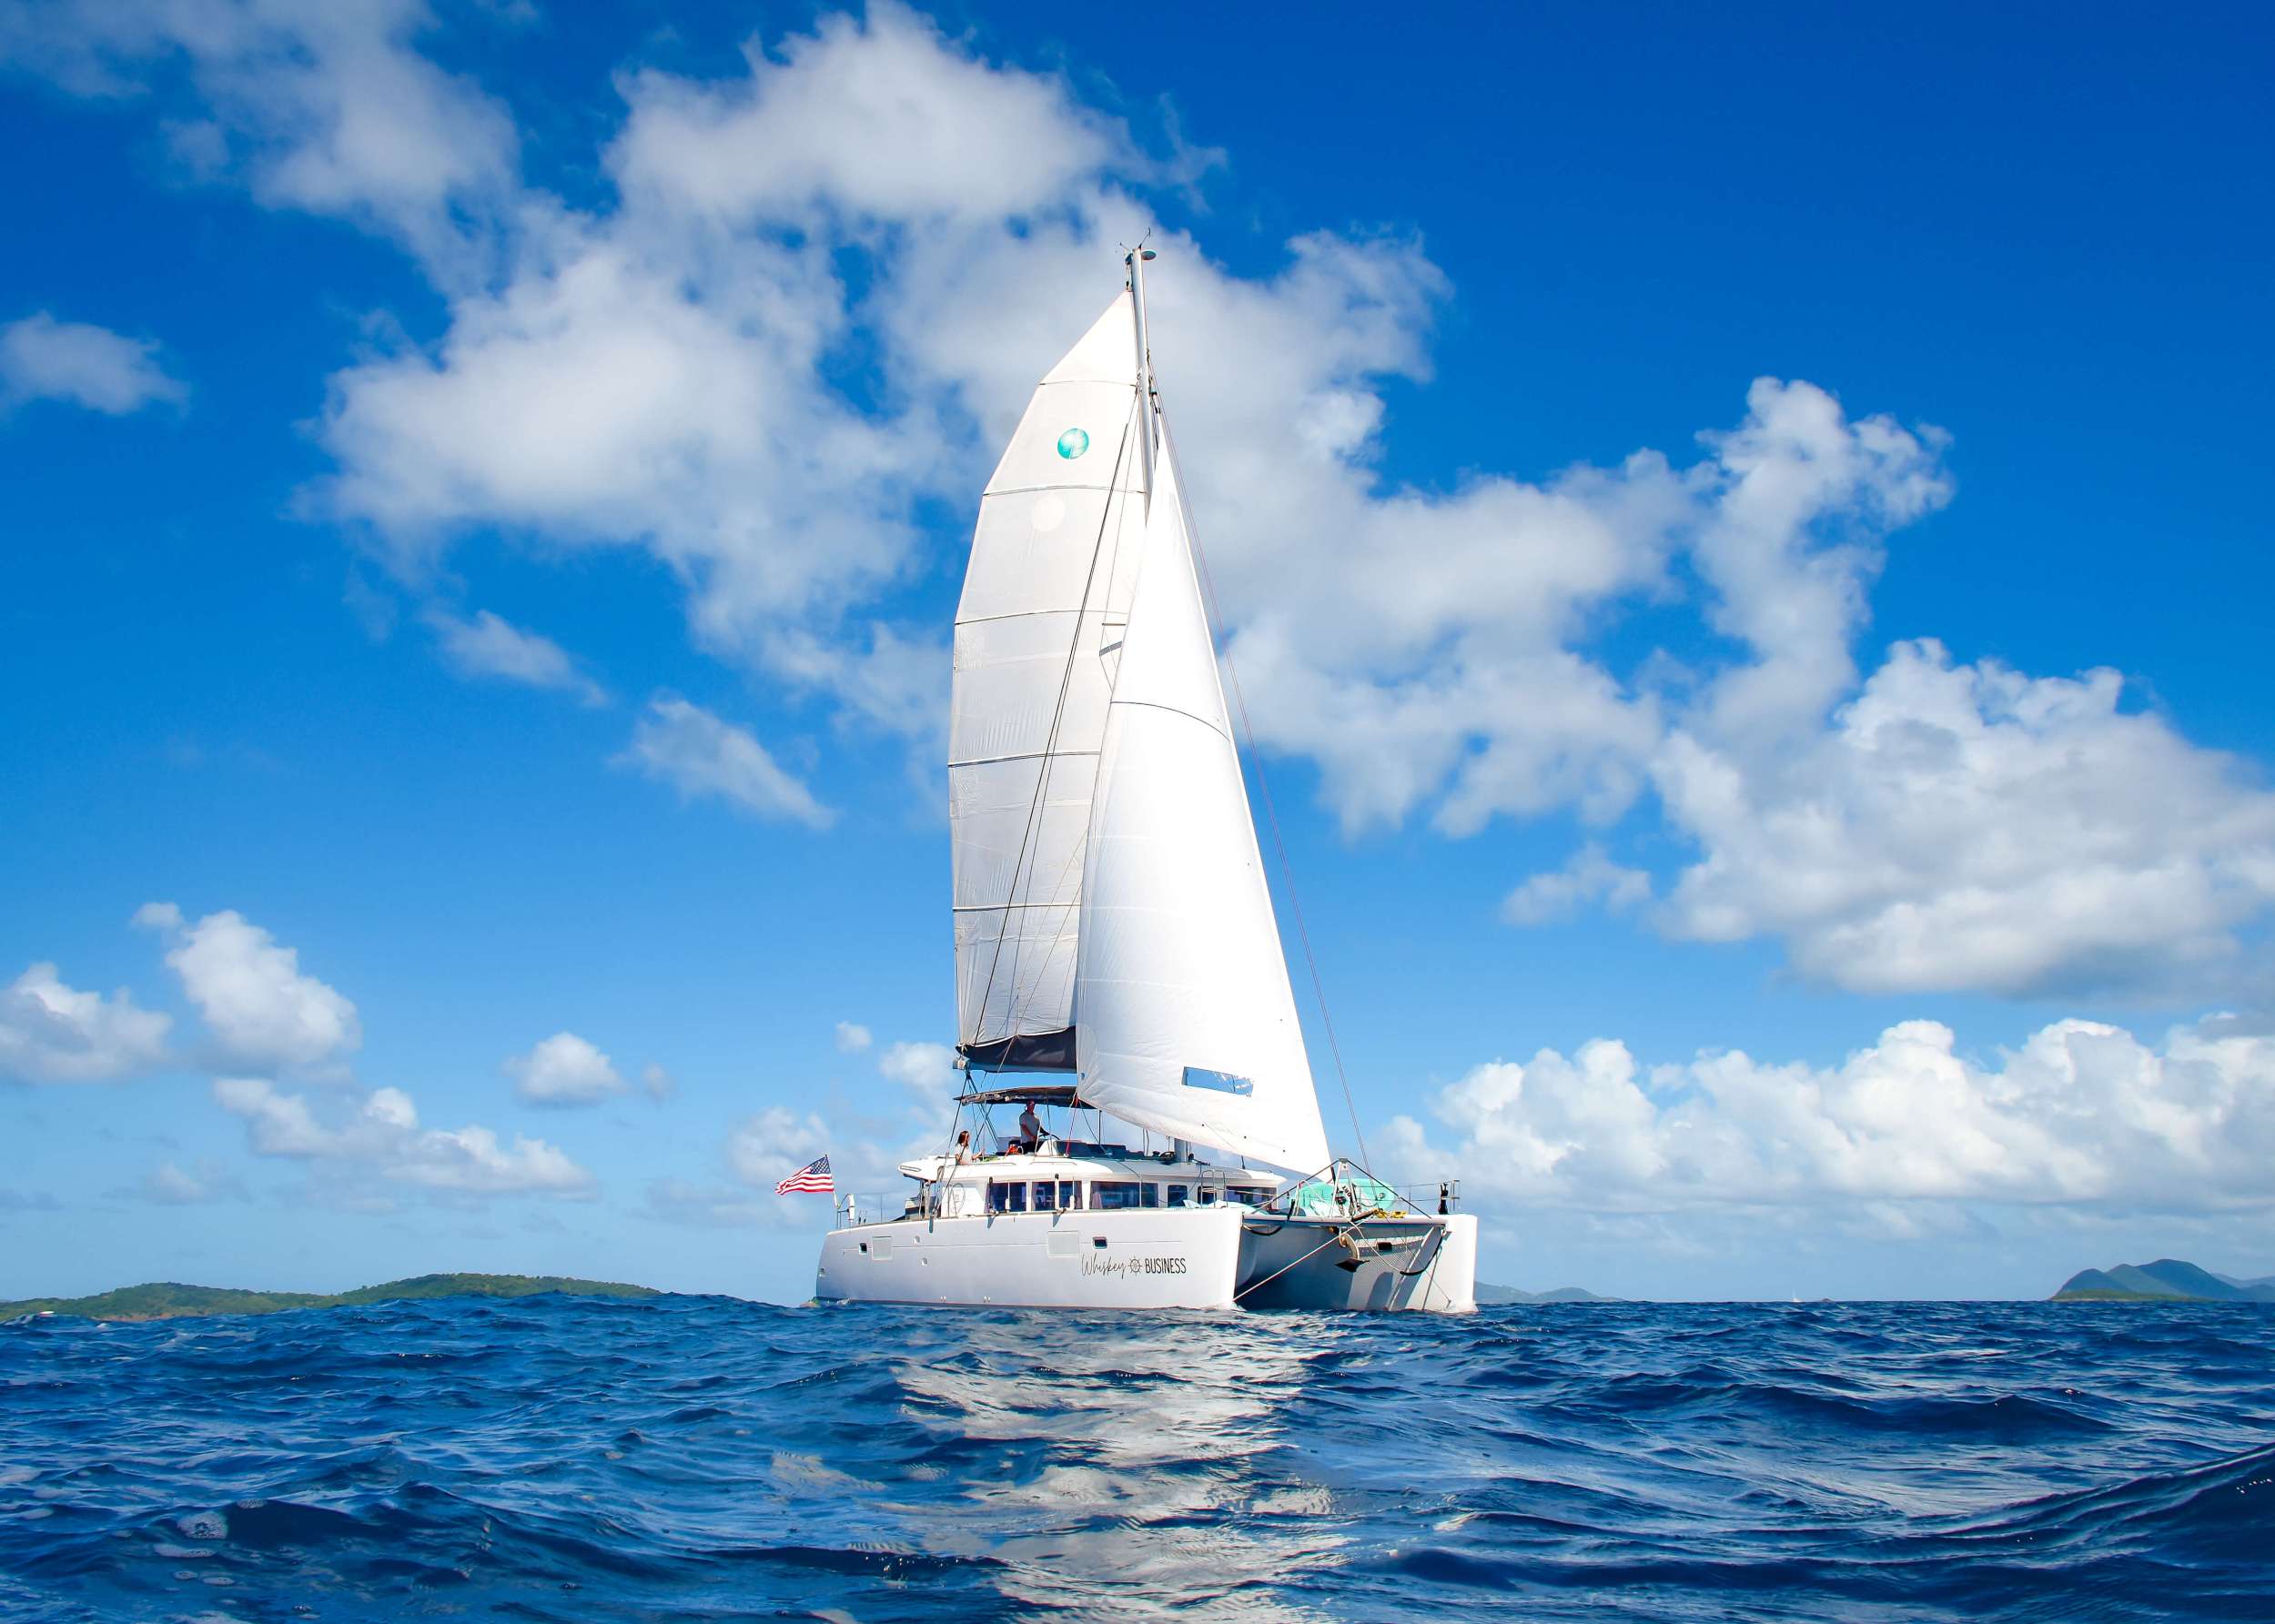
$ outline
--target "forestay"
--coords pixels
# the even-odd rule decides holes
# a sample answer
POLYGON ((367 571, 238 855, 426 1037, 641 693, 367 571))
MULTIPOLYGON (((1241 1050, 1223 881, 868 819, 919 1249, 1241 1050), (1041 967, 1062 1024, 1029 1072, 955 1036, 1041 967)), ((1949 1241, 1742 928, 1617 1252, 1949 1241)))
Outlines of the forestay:
POLYGON ((1083 852, 1106 718, 1109 671, 1134 577, 1144 478, 1136 419, 1138 361, 1131 295, 1125 291, 1040 383, 984 495, 955 630, 949 780, 960 1045, 972 1062, 1008 1069, 1074 1069, 1071 1002, 1084 872, 1083 852))
POLYGON ((1143 529, 1143 555, 1105 721, 1097 792, 1086 858, 1075 1001, 1080 1095, 1087 1103, 1139 1125, 1302 1174, 1319 1170, 1330 1158, 1190 550, 1190 523, 1163 418, 1155 496, 1143 529))

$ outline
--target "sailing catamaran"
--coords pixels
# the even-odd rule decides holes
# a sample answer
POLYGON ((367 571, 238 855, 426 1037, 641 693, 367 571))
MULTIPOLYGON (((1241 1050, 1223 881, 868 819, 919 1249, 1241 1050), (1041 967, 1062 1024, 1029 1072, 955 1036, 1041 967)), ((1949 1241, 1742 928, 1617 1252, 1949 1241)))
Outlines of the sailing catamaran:
POLYGON ((1151 371, 1141 249, 1127 256, 1126 289, 1040 383, 984 495, 955 630, 949 772, 962 1091, 950 1149, 900 1165, 915 1187, 898 1214, 863 1213, 848 1200, 823 1247, 814 1295, 821 1299, 1082 1307, 1474 1309, 1476 1223, 1441 1185, 1432 1213, 1329 1152, 1218 670, 1173 440, 1151 371), (992 1108, 1024 1106, 1020 1135, 997 1137, 992 1108), (1107 1142, 1107 1116, 1136 1129, 1137 1145, 1107 1142))

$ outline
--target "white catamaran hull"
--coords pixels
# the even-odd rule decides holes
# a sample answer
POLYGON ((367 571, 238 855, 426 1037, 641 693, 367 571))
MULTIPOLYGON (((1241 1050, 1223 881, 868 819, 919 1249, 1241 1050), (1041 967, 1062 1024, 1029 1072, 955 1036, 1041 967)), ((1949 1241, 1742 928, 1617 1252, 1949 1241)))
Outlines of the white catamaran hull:
POLYGON ((814 1289, 818 1300, 1069 1308, 1228 1308, 1235 1306, 1242 1239, 1240 1209, 1224 1206, 1165 1210, 1008 1214, 898 1221, 835 1230, 826 1236, 814 1289))
POLYGON ((1470 1215, 1372 1217, 1356 1226, 1335 1219, 1289 1219, 1251 1213, 1243 1226, 1241 1278, 1238 1295, 1242 1306, 1259 1309, 1399 1310, 1462 1313, 1473 1312, 1478 1219, 1470 1215))
POLYGON ((1370 1219, 1356 1226, 1331 1220, 1279 1219, 1231 1207, 1169 1210, 997 1215, 878 1223, 834 1231, 825 1239, 814 1292, 818 1301, 1077 1308, 1473 1311, 1477 1220, 1467 1215, 1370 1219))

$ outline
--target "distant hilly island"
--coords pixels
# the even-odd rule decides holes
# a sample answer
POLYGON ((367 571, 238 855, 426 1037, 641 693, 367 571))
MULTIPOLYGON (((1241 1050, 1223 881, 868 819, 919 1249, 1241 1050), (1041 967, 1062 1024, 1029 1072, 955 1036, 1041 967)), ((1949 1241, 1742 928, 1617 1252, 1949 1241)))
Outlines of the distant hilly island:
POLYGON ((41 1314, 71 1315, 108 1321, 136 1321, 208 1315, 261 1314, 297 1309, 460 1296, 516 1297, 549 1293, 621 1298, 644 1298, 665 1295, 642 1286, 567 1277, 459 1273, 426 1275, 335 1294, 256 1291, 168 1283, 147 1283, 78 1298, 47 1298, 0 1303, 0 1320, 41 1314))
POLYGON ((2088 1268, 2072 1276, 2054 1295, 2053 1301, 2199 1302, 2212 1301, 2275 1304, 2275 1276, 2242 1279, 2215 1273, 2183 1260, 2163 1259, 2142 1265, 2120 1265, 2107 1269, 2088 1268))
POLYGON ((1603 1296, 1575 1286, 1567 1286, 1537 1293, 1480 1281, 1475 1285, 1475 1301, 1481 1306, 1522 1304, 1572 1303, 1608 1303, 1621 1300, 1603 1296))
MULTIPOLYGON (((147 1283, 76 1298, 42 1298, 0 1303, 0 1321, 46 1313, 121 1322, 214 1315, 262 1314, 289 1310, 460 1296, 515 1297, 548 1293, 621 1298, 644 1298, 668 1295, 642 1286, 569 1277, 458 1273, 426 1275, 334 1294, 245 1290, 170 1283, 147 1283)), ((1614 1302, 1576 1286, 1537 1293, 1480 1282, 1475 1299, 1481 1305, 1614 1302)))
MULTIPOLYGON (((461 1296, 511 1298, 548 1293, 631 1299, 668 1295, 644 1286, 561 1276, 457 1273, 426 1275, 332 1294, 248 1290, 170 1283, 147 1283, 76 1298, 42 1298, 0 1303, 0 1321, 45 1313, 125 1322, 211 1315, 262 1314, 288 1310, 461 1296)), ((2162 1258, 2152 1263, 2082 1270, 2052 1295, 2057 1302, 2231 1302, 2275 1305, 2275 1276, 2244 1278, 2222 1275, 2182 1260, 2162 1258)), ((1573 1286, 1538 1292, 1480 1281, 1474 1292, 1481 1306, 1619 1302, 1573 1286)))

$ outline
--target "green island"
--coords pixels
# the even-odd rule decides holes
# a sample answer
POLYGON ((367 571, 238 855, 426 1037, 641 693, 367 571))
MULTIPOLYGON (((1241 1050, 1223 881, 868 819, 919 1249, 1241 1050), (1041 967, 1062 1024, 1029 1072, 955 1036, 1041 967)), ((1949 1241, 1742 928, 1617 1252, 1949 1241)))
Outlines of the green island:
POLYGON ((510 1298, 550 1293, 621 1298, 644 1298, 665 1295, 642 1286, 559 1276, 458 1273, 425 1275, 334 1294, 248 1290, 169 1283, 147 1283, 76 1298, 45 1298, 0 1303, 0 1320, 41 1314, 70 1315, 100 1320, 126 1322, 198 1316, 260 1314, 306 1308, 346 1306, 392 1301, 467 1296, 510 1298))
POLYGON ((2234 1302, 2275 1304, 2275 1276, 2244 1279, 2218 1274, 2189 1262, 2168 1258, 2143 1265, 2119 1265, 2107 1269, 2088 1268, 2075 1275, 2051 1296, 2055 1302, 2234 1302))
POLYGON ((1576 1286, 1561 1287, 1541 1292, 1532 1292, 1514 1287, 1479 1281, 1474 1287, 1475 1301, 1481 1306, 1572 1303, 1612 1303, 1620 1299, 1605 1297, 1576 1286))

